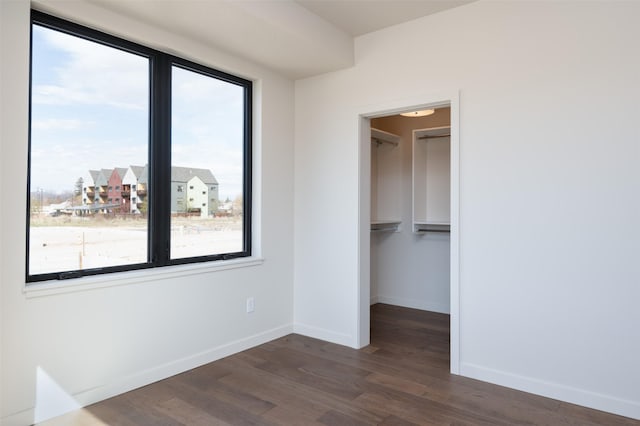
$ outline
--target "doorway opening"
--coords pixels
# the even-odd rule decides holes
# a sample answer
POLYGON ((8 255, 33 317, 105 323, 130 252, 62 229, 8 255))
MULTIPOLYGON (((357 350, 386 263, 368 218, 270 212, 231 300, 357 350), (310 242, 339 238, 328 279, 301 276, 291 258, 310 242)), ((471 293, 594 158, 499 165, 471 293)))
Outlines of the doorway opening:
POLYGON ((360 215, 359 344, 362 348, 370 343, 372 322, 370 306, 378 304, 428 311, 449 319, 450 339, 450 372, 459 375, 459 265, 458 244, 459 166, 458 95, 429 99, 423 103, 403 106, 381 105, 380 109, 360 115, 360 215), (399 114, 418 110, 434 110, 426 116, 406 117, 399 114))

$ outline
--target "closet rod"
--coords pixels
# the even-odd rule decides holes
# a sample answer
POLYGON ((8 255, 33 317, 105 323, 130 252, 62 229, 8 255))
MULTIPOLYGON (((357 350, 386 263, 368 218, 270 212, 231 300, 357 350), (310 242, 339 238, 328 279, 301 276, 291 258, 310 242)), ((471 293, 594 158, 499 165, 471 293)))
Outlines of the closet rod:
POLYGON ((394 146, 398 146, 398 142, 395 142, 377 138, 373 137, 372 136, 372 141, 376 143, 378 146, 384 143, 386 143, 390 144, 394 146))
POLYGON ((449 137, 452 135, 448 134, 444 134, 446 135, 427 135, 419 137, 417 138, 420 139, 427 139, 440 138, 449 137))

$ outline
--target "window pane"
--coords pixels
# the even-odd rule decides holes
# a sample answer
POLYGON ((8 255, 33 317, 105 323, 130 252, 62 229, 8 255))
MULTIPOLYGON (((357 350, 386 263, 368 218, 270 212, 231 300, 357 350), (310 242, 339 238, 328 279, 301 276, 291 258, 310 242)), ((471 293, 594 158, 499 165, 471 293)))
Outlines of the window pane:
POLYGON ((134 264, 147 262, 147 222, 146 215, 149 108, 149 59, 33 24, 32 56, 31 143, 30 172, 29 275, 134 264))
POLYGON ((170 251, 172 259, 239 252, 243 250, 243 199, 244 87, 175 66, 172 69, 172 159, 171 182, 171 244, 170 251))

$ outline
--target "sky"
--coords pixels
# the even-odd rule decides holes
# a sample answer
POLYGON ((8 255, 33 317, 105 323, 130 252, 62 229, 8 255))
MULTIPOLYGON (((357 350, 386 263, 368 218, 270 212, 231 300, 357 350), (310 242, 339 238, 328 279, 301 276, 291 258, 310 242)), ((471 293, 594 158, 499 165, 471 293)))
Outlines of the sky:
MULTIPOLYGON (((55 192, 72 191, 78 178, 87 176, 89 169, 95 170, 134 165, 143 166, 148 163, 149 81, 149 61, 143 57, 34 25, 33 30, 32 63, 31 180, 31 189, 55 192)), ((173 66, 172 75, 172 164, 176 166, 210 169, 219 183, 219 197, 233 199, 242 193, 242 155, 243 91, 241 87, 173 66)))

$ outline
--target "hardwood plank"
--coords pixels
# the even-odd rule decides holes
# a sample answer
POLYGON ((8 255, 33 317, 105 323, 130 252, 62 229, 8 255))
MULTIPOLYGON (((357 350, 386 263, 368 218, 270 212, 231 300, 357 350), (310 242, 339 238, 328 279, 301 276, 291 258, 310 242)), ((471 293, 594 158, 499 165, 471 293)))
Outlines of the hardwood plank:
POLYGON ((381 416, 391 414, 404 420, 418 424, 451 424, 457 422, 464 424, 487 425, 507 425, 511 423, 487 416, 484 412, 473 412, 466 409, 448 405, 426 398, 418 397, 401 392, 383 389, 382 391, 365 393, 353 402, 357 405, 381 416))
POLYGON ((172 399, 159 403, 156 407, 157 410, 167 416, 185 425, 196 426, 231 426, 231 424, 214 417, 183 400, 179 398, 172 398, 172 399))
POLYGON ((365 426, 374 425, 378 423, 370 423, 344 414, 336 411, 330 410, 318 419, 321 424, 332 426, 365 426))
MULTIPOLYGON (((238 371, 233 374, 222 379, 225 383, 251 389, 251 392, 260 397, 266 396, 279 406, 294 407, 308 414, 305 418, 311 416, 311 410, 317 412, 316 418, 328 410, 332 409, 348 415, 352 415, 357 417, 364 416, 373 423, 381 422, 382 418, 376 415, 351 404, 350 399, 345 399, 333 392, 326 392, 304 383, 299 383, 271 372, 259 369, 252 370, 244 368, 243 364, 240 364, 238 371)), ((234 356, 233 363, 239 359, 234 356)), ((298 421, 295 417, 290 421, 298 421)))
POLYGON ((417 424, 404 420, 393 415, 388 415, 380 424, 379 422, 379 426, 417 426, 417 424))
POLYGON ((420 396, 428 395, 431 390, 431 388, 416 382, 398 377, 379 373, 372 373, 367 378, 368 381, 379 384, 379 385, 393 389, 411 394, 411 395, 420 396))
POLYGON ((215 386, 205 392, 199 389, 193 388, 186 383, 176 379, 170 386, 174 389, 176 395, 188 402, 200 410, 218 419, 234 425, 258 425, 268 423, 260 419, 260 414, 275 406, 267 401, 261 401, 247 393, 243 394, 239 392, 238 393, 230 392, 215 386), (244 402, 250 402, 246 406, 244 402))
POLYGON ((97 409, 88 406, 87 410, 106 423, 115 426, 148 425, 177 426, 182 426, 182 423, 165 415, 157 410, 156 405, 140 405, 136 404, 130 399, 130 395, 124 394, 107 400, 97 409), (102 411, 106 407, 108 411, 102 411))
MULTIPOLYGON (((332 404, 333 401, 323 395, 316 395, 316 391, 302 384, 296 383, 292 383, 285 379, 266 371, 260 370, 244 369, 240 366, 237 372, 224 378, 224 383, 230 386, 242 389, 246 389, 253 395, 259 398, 269 399, 277 407, 287 407, 285 408, 295 407, 295 411, 300 415, 308 419, 315 419, 325 413, 332 404)), ((272 409, 265 414, 273 415, 272 409)))
POLYGON ((292 419, 295 419, 295 424, 301 426, 322 426, 322 424, 316 420, 319 416, 310 416, 307 411, 297 406, 277 406, 265 413, 262 417, 269 421, 282 426, 290 426, 292 423, 292 419))

